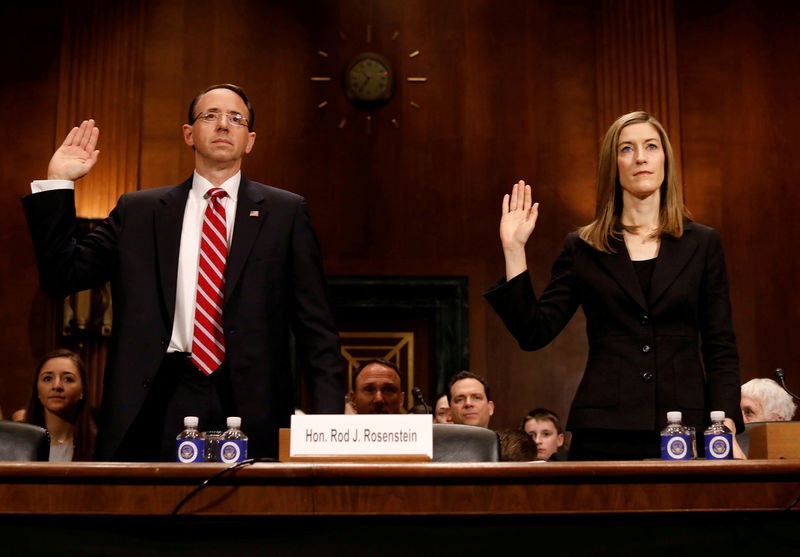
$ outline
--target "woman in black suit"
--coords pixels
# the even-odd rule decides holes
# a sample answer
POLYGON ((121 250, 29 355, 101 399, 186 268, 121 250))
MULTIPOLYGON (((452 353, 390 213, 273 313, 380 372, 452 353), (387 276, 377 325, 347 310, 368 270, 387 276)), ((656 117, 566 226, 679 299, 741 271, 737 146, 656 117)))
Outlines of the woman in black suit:
MULTIPOLYGON (((666 424, 667 411, 682 410, 684 424, 697 428, 699 452, 702 456, 702 434, 712 410, 725 410, 727 426, 735 431, 744 429, 739 405, 740 387, 738 357, 733 330, 724 255, 717 231, 691 221, 684 207, 671 146, 662 125, 646 112, 634 112, 621 117, 609 128, 603 141, 598 170, 596 215, 592 222, 567 236, 561 255, 554 264, 551 281, 537 300, 528 273, 524 247, 537 222, 539 204, 532 202, 531 187, 520 180, 504 198, 500 231, 507 276, 484 294, 524 350, 536 350, 548 344, 562 330, 580 305, 585 313, 589 353, 584 375, 571 406, 567 427, 572 433, 571 460, 604 460, 658 458, 660 454, 659 432, 666 424)), ((737 445, 733 455, 744 457, 737 445)))

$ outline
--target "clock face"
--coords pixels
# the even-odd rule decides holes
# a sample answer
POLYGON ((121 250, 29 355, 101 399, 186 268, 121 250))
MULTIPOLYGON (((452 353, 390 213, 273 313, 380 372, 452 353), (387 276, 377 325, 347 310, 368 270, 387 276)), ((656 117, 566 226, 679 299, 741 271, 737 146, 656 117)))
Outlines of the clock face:
POLYGON ((346 96, 350 101, 358 105, 375 106, 385 103, 390 99, 393 93, 393 74, 390 63, 383 57, 377 54, 365 53, 357 56, 349 63, 345 71, 343 84, 346 96))

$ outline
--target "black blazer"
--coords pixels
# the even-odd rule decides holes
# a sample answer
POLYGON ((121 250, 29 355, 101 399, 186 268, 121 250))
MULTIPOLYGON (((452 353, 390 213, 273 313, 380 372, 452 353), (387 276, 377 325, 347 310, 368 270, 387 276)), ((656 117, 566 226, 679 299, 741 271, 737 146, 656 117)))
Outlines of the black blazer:
POLYGON ((600 252, 583 242, 575 231, 567 236, 562 253, 554 264, 550 283, 537 301, 527 272, 492 287, 485 296, 524 350, 536 350, 548 344, 564 327, 580 305, 584 309, 589 346, 588 361, 570 411, 567 427, 571 430, 587 428, 646 430, 661 430, 666 424, 666 411, 682 410, 684 425, 695 425, 700 436, 709 422, 709 411, 722 410, 742 429, 738 356, 734 336, 725 261, 719 233, 711 228, 688 221, 683 237, 663 236, 651 283, 649 295, 645 298, 623 240, 612 240, 613 255, 600 252))
MULTIPOLYGON (((337 333, 330 310, 319 245, 302 198, 294 194, 241 178, 235 224, 228 260, 223 312, 226 351, 236 406, 249 439, 249 456, 277 456, 278 428, 287 427, 294 408, 289 333, 293 329, 313 412, 342 413, 344 394, 344 374, 337 333)), ((192 182, 191 178, 180 185, 123 194, 109 217, 78 243, 74 240, 75 224, 74 191, 59 190, 28 195, 23 202, 39 265, 40 283, 47 293, 57 298, 111 281, 113 301, 113 336, 104 378, 103 398, 95 458, 110 461, 139 410, 169 345, 174 317, 179 247, 185 205, 192 182)))

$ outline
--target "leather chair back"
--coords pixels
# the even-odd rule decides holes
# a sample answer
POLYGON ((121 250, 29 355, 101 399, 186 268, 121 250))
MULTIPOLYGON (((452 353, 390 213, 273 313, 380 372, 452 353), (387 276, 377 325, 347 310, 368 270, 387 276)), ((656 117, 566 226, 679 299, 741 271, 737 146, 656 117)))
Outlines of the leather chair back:
POLYGON ((49 461, 49 443, 46 431, 42 428, 31 424, 2 420, 0 424, 0 461, 49 461))
POLYGON ((482 427, 457 424, 433 424, 433 462, 500 462, 500 447, 498 435, 492 430, 482 427))

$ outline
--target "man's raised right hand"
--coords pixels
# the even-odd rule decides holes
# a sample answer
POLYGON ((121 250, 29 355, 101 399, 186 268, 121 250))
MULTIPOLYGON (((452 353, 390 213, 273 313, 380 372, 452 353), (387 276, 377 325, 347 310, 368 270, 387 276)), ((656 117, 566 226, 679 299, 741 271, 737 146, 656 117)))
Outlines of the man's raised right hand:
POLYGON ((47 174, 47 179, 58 179, 75 181, 87 174, 97 161, 99 153, 95 148, 99 137, 99 129, 95 125, 95 121, 91 119, 82 122, 79 127, 75 127, 71 130, 62 144, 56 151, 49 162, 47 174))

